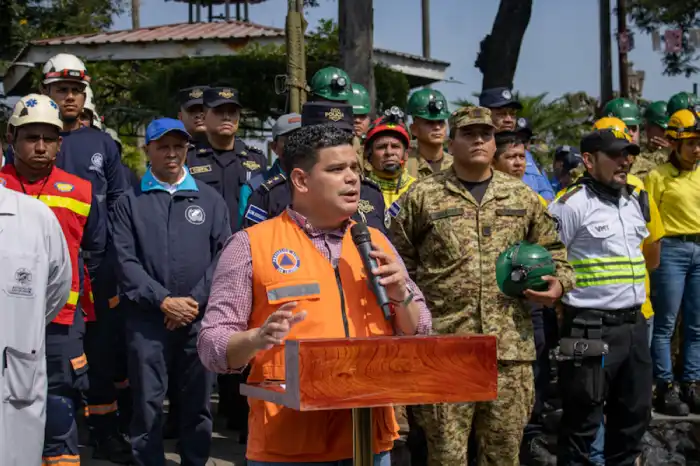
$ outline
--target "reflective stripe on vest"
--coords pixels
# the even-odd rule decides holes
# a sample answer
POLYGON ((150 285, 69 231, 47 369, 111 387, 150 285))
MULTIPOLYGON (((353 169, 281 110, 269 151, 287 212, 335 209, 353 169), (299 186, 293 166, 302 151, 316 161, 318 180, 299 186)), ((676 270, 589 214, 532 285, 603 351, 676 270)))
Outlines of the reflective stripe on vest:
POLYGON ((72 198, 54 195, 41 195, 38 199, 49 207, 61 208, 65 208, 79 215, 86 217, 89 215, 91 205, 72 198))
POLYGON ((576 273, 576 283, 578 287, 582 287, 599 286, 617 284, 644 284, 646 267, 644 257, 632 258, 626 257, 613 257, 572 260, 570 262, 576 273))

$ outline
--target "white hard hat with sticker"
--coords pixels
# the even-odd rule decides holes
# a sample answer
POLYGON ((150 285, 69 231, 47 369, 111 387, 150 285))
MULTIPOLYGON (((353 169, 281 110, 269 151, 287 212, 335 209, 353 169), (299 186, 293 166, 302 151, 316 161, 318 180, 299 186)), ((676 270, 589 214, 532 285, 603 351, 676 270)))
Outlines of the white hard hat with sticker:
POLYGON ((63 123, 60 116, 58 105, 48 96, 35 94, 31 94, 22 98, 15 107, 16 116, 13 115, 12 125, 16 128, 30 124, 47 124, 55 126, 61 131, 63 128, 63 123))
POLYGON ((45 85, 61 81, 77 81, 88 86, 90 79, 85 64, 79 58, 74 55, 61 53, 49 59, 45 64, 43 68, 43 72, 44 78, 42 82, 45 85))

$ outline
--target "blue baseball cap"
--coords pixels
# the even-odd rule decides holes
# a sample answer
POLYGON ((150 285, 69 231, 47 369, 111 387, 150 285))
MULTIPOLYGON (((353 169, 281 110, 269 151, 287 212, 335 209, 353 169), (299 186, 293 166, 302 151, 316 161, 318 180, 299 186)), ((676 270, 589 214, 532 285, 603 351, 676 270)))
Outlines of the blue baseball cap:
POLYGON ((183 123, 179 120, 171 118, 160 118, 153 121, 147 126, 145 140, 146 144, 159 139, 166 134, 173 131, 178 132, 185 136, 188 140, 192 138, 186 130, 183 123))
POLYGON ((512 91, 506 87, 500 87, 496 88, 488 89, 483 90, 479 97, 479 106, 489 108, 494 108, 511 107, 519 110, 522 109, 522 104, 514 98, 512 91))

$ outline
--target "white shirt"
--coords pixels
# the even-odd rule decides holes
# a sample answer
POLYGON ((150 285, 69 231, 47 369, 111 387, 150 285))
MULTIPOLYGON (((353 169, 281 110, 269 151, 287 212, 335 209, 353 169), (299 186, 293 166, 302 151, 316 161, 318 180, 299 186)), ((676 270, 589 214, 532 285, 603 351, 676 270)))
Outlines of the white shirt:
POLYGON ((643 304, 646 298, 645 286, 645 264, 640 245, 649 234, 637 194, 629 194, 624 191, 617 205, 601 199, 585 184, 560 197, 549 206, 550 213, 557 219, 560 238, 567 248, 568 260, 576 271, 576 287, 561 299, 565 304, 578 308, 613 310, 623 309, 643 304))
POLYGON ((72 274, 69 250, 59 223, 52 211, 45 205, 32 197, 7 189, 0 185, 0 347, 3 359, 0 374, 0 460, 0 466, 33 465, 41 464, 44 434, 47 383, 45 353, 45 327, 64 306, 70 293, 72 274))
POLYGON ((183 166, 181 177, 175 182, 177 183, 172 184, 162 181, 156 177, 155 173, 151 172, 155 180, 172 195, 178 190, 178 186, 183 182, 187 174, 183 166))

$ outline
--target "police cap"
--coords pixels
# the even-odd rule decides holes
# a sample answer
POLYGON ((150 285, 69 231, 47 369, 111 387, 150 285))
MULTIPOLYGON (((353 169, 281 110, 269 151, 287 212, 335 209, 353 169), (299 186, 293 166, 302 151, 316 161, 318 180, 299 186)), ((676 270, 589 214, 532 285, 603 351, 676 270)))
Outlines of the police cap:
POLYGON ((335 102, 308 102, 303 105, 302 112, 302 127, 323 124, 331 124, 337 128, 349 131, 353 131, 353 110, 352 105, 335 102))
POLYGON ((500 108, 507 107, 514 108, 519 110, 522 109, 522 104, 514 98, 512 91, 506 87, 497 87, 483 90, 479 97, 479 106, 489 108, 500 108))
POLYGON ((195 105, 203 105, 203 99, 204 91, 210 87, 208 86, 195 86, 191 87, 185 88, 178 91, 178 99, 181 107, 186 110, 195 105))
POLYGON ((239 99, 239 91, 231 87, 211 87, 204 90, 203 97, 203 103, 205 107, 212 108, 227 104, 232 104, 242 108, 239 99))

